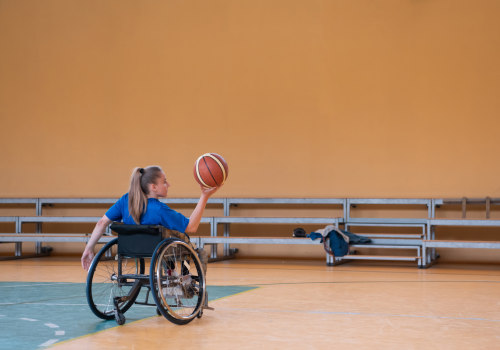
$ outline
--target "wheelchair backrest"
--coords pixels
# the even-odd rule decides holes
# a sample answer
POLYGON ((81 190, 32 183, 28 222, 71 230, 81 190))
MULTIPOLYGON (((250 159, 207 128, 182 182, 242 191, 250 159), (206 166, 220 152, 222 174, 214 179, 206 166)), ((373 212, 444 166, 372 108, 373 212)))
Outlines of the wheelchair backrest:
POLYGON ((113 223, 110 227, 112 231, 116 232, 118 235, 118 254, 131 257, 151 257, 156 247, 163 239, 163 234, 166 229, 160 225, 127 225, 119 223, 113 223))
POLYGON ((118 234, 118 254, 130 257, 151 257, 158 244, 165 238, 177 238, 185 242, 189 242, 190 238, 188 234, 168 229, 160 225, 128 225, 116 222, 112 222, 110 229, 118 234))

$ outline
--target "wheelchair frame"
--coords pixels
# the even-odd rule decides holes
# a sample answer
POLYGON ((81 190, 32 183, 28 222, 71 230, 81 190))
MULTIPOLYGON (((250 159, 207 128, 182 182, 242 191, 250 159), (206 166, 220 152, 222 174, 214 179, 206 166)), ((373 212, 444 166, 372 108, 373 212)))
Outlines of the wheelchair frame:
POLYGON ((204 309, 209 309, 204 270, 196 249, 191 242, 188 235, 169 230, 160 225, 128 225, 113 223, 110 228, 119 236, 107 243, 95 256, 89 269, 86 288, 87 301, 91 310, 97 317, 107 320, 115 319, 120 326, 126 322, 124 314, 133 304, 156 306, 158 315, 162 315, 170 321, 179 325, 187 324, 197 317, 201 317, 204 309), (147 289, 144 301, 136 301, 143 287, 147 289), (151 257, 149 275, 145 274, 146 262, 151 257), (150 302, 150 294, 154 302, 150 302))

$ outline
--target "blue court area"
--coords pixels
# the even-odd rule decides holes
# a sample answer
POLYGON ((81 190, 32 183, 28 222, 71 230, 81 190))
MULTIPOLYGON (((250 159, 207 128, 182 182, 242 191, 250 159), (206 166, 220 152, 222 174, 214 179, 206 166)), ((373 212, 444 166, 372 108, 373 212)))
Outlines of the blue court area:
MULTIPOLYGON (((84 283, 48 283, 26 282, 0 282, 0 350, 45 348, 58 342, 93 333, 118 326, 114 320, 106 321, 97 318, 90 310, 87 303, 84 283)), ((209 301, 243 292, 255 288, 244 286, 208 286, 209 301)), ((149 317, 156 316, 156 308, 151 306, 133 305, 125 314, 128 323, 149 317)), ((147 290, 143 288, 137 300, 143 300, 147 290)))

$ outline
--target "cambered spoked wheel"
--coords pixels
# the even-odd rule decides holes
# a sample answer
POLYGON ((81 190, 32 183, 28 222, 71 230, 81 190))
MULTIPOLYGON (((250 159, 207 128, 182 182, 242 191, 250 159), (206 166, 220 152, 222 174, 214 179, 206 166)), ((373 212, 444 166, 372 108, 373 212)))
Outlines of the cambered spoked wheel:
POLYGON ((190 244, 174 238, 169 238, 161 242, 156 249, 152 257, 150 269, 150 280, 151 292, 159 312, 170 321, 176 324, 181 325, 188 323, 201 314, 206 295, 205 277, 202 266, 197 254, 190 244))
POLYGON ((90 267, 87 278, 86 293, 88 303, 93 313, 98 317, 107 320, 116 319, 118 324, 123 324, 125 321, 123 314, 133 305, 140 291, 140 288, 132 289, 135 281, 132 277, 133 275, 144 274, 145 264, 143 258, 130 258, 122 257, 118 258, 117 248, 118 240, 114 239, 105 245, 96 255, 90 267), (123 300, 117 302, 118 310, 118 316, 115 305, 115 298, 123 298, 123 300))

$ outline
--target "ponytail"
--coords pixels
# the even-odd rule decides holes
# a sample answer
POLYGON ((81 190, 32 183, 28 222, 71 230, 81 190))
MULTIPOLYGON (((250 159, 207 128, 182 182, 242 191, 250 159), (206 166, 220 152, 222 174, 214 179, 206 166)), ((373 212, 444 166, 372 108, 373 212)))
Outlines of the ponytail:
POLYGON ((155 183, 157 178, 161 176, 162 170, 160 167, 154 166, 150 166, 146 168, 135 168, 132 173, 129 192, 129 199, 128 204, 129 212, 136 224, 140 224, 141 215, 146 211, 147 207, 149 190, 148 184, 155 183))

